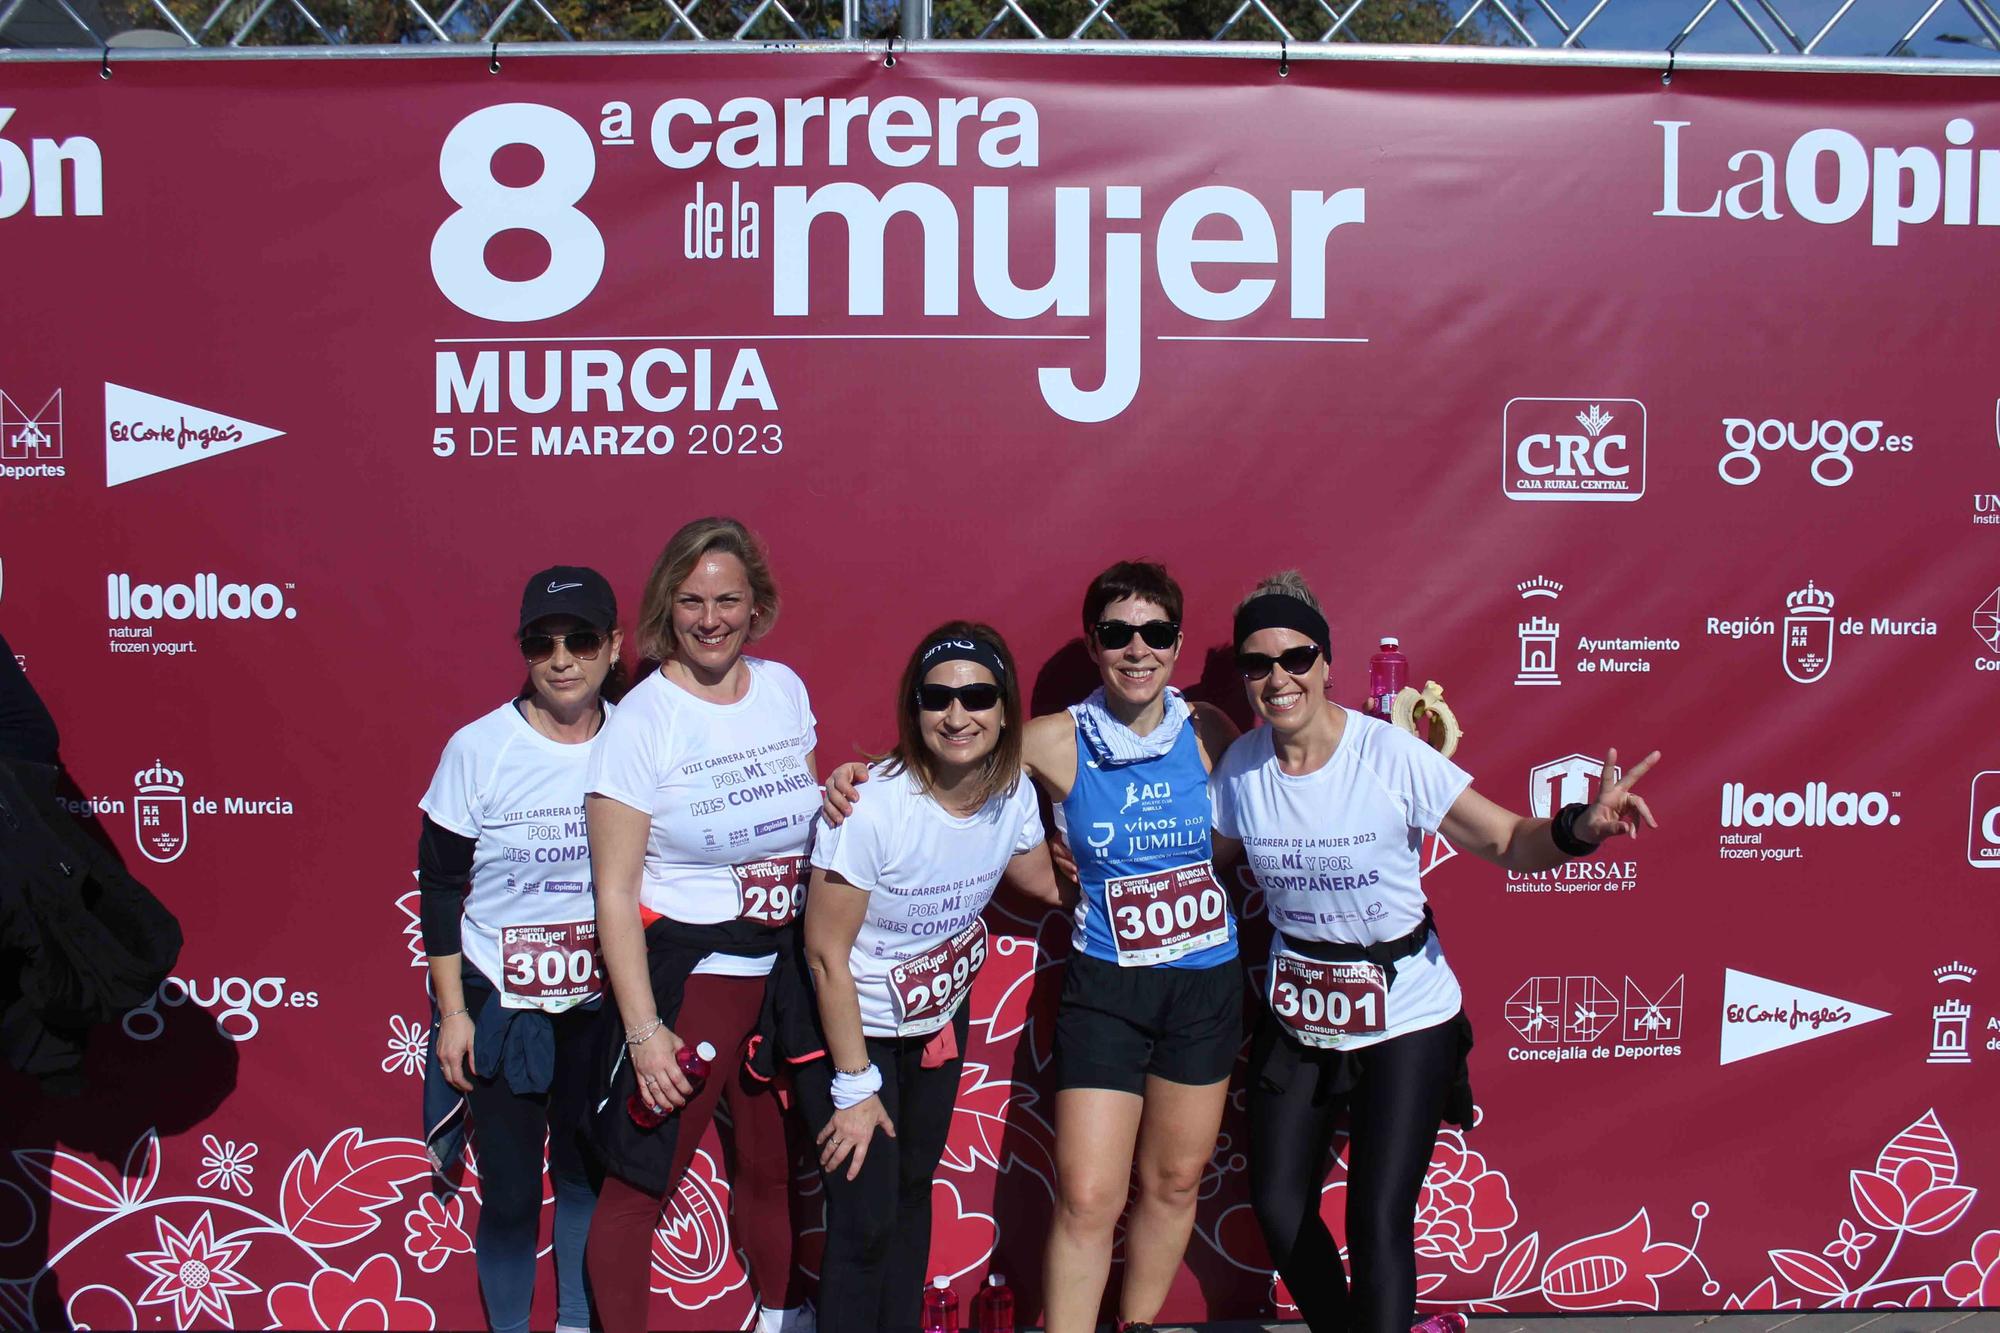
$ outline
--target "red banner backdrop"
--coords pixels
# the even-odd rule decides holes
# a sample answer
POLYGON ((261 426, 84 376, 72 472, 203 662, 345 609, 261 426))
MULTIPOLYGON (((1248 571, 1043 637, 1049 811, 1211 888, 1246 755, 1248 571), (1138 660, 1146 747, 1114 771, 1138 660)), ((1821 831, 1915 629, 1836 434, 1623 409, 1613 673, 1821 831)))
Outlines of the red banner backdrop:
MULTIPOLYGON (((448 734, 516 688, 509 616, 526 572, 561 559, 608 570, 630 610, 663 537, 693 515, 733 512, 766 535, 787 602, 764 651, 797 667, 814 693, 823 767, 887 741, 894 673, 916 634, 949 615, 990 618, 1037 669, 1037 709, 1059 708, 1091 684, 1073 636, 1084 582, 1114 557, 1164 558, 1191 595, 1182 685, 1243 715, 1224 657, 1227 610, 1257 575, 1296 564, 1331 604, 1338 687, 1355 701, 1374 635, 1394 632, 1465 719, 1464 761, 1490 796, 1538 812, 1587 792, 1605 749, 1666 751, 1649 791, 1664 827, 1613 857, 1522 878, 1437 845, 1429 886, 1475 1022, 1479 1127, 1443 1135, 1418 1216, 1424 1301, 1490 1311, 2000 1305, 2000 933, 2000 611, 1999 325, 2000 123, 1990 80, 1539 68, 1028 55, 749 52, 644 56, 197 63, 8 64, 0 123, 0 220, 8 279, 0 615, 61 725, 79 803, 184 921, 189 941, 174 979, 97 1043, 82 1103, 8 1098, 19 1150, 4 1162, 5 1319, 110 1326, 449 1327, 480 1320, 470 1243, 479 1197, 426 1198, 417 1095, 427 1016, 410 880, 418 798, 448 734)), ((1068 928, 998 907, 938 1203, 932 1269, 969 1288, 993 1267, 1032 1305, 1052 1187, 1049 1024, 1068 928)), ((740 1329, 752 1313, 712 1146, 659 1231, 653 1278, 663 1327, 740 1329)), ((1265 1314, 1275 1298, 1245 1191, 1241 1105, 1224 1125, 1170 1319, 1265 1314)), ((1344 1174, 1333 1170, 1324 1207, 1339 1229, 1344 1174)))

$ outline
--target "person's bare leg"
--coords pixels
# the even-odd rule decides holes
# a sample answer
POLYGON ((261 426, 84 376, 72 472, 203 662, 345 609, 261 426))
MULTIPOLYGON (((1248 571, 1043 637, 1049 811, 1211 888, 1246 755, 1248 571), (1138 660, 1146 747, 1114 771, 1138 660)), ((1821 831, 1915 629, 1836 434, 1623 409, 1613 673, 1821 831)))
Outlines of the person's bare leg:
POLYGON ((1138 1095, 1109 1089, 1075 1088, 1056 1094, 1057 1201, 1045 1255, 1045 1320, 1048 1333, 1091 1333, 1095 1326, 1110 1268, 1116 1224, 1129 1194, 1133 1160, 1144 1104, 1138 1095))
POLYGON ((1125 1321, 1155 1322, 1182 1263, 1194 1222, 1200 1184, 1214 1152, 1227 1097, 1228 1080, 1196 1087, 1148 1076, 1136 1149, 1138 1188, 1126 1234, 1125 1266, 1118 1310, 1125 1321))

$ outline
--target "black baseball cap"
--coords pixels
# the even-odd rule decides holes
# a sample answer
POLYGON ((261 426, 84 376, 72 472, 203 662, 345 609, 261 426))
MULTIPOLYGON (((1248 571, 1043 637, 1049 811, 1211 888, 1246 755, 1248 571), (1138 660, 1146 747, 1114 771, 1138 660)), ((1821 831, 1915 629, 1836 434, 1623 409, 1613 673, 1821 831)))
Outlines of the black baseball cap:
POLYGON ((536 573, 528 581, 523 594, 518 632, 524 631, 535 621, 552 616, 569 616, 600 630, 610 631, 617 625, 617 607, 615 595, 608 581, 594 569, 577 566, 554 566, 536 573))

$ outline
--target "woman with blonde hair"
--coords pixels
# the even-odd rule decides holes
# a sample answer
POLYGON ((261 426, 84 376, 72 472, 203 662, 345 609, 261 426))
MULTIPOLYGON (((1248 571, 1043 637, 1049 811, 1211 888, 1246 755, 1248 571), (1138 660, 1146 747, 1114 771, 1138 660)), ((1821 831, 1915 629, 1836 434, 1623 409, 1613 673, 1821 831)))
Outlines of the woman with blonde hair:
POLYGON ((816 723, 804 685, 790 668, 745 652, 776 622, 780 601, 760 543, 734 518, 706 518, 687 524, 670 538, 648 580, 637 628, 641 656, 659 659, 660 669, 634 687, 601 738, 587 781, 587 811, 600 943, 622 1030, 593 1128, 607 1176, 589 1242, 589 1265, 599 1314, 608 1333, 646 1328, 651 1246, 663 1201, 674 1191, 720 1102, 728 1104, 732 1235, 746 1257, 766 1330, 810 1328, 793 1256, 786 1127, 775 1088, 748 1069, 768 994, 792 979, 812 820, 820 802, 815 767, 816 723), (717 1052, 705 1081, 690 1080, 679 1059, 684 1046, 717 1052))

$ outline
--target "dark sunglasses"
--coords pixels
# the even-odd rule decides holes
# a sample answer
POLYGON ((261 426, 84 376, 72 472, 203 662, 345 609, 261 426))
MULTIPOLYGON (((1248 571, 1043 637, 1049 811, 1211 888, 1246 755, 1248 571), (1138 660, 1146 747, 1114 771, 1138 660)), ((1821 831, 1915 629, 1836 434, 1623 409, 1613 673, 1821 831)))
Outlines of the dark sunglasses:
POLYGON ((948 710, 955 699, 969 712, 981 712, 993 709, 1001 700, 1000 685, 989 683, 976 683, 955 687, 929 683, 924 683, 917 686, 916 697, 920 709, 927 712, 943 712, 948 710))
POLYGON ((595 660, 606 642, 608 636, 596 630, 580 630, 561 635, 539 633, 521 635, 518 640, 524 656, 530 664, 539 664, 550 659, 559 643, 566 646, 570 655, 579 660, 595 660))
POLYGON ((1322 653, 1318 645, 1308 644, 1291 648, 1275 656, 1257 653, 1239 652, 1236 658, 1238 668, 1245 680, 1263 680, 1270 676, 1274 666, 1281 668, 1289 675, 1300 676, 1310 670, 1322 653))
POLYGON ((1137 625, 1115 620, 1098 621, 1092 630, 1100 646, 1109 650, 1120 650, 1127 647, 1136 633, 1147 646, 1156 650, 1164 650, 1173 646, 1180 636, 1181 628, 1177 622, 1166 620, 1154 620, 1137 625))

